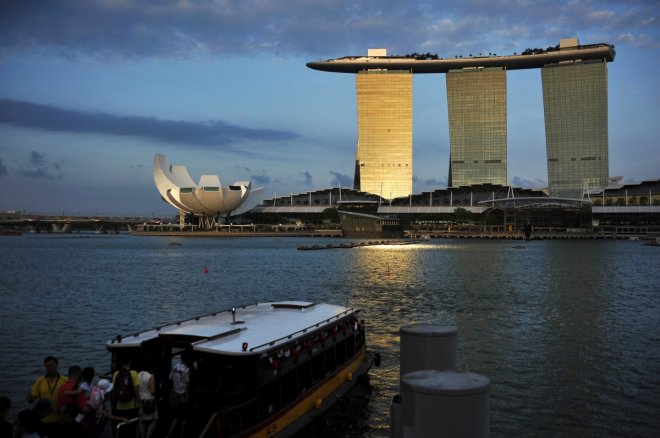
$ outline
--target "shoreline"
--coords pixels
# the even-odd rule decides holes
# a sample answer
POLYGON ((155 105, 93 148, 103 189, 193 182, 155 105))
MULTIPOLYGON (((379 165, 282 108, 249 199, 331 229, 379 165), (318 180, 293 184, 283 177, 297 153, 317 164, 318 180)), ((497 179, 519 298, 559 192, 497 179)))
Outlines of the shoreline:
POLYGON ((236 232, 212 231, 130 231, 128 235, 139 236, 182 237, 205 237, 228 238, 251 237, 283 238, 288 237, 318 237, 352 239, 409 240, 418 241, 422 238, 437 239, 482 239, 501 240, 620 240, 643 241, 654 241, 656 236, 645 234, 610 234, 588 233, 554 233, 532 234, 528 239, 521 233, 443 233, 411 234, 411 237, 395 238, 387 238, 371 236, 360 237, 354 236, 344 237, 341 230, 315 230, 317 231, 277 232, 248 232, 244 231, 236 232))

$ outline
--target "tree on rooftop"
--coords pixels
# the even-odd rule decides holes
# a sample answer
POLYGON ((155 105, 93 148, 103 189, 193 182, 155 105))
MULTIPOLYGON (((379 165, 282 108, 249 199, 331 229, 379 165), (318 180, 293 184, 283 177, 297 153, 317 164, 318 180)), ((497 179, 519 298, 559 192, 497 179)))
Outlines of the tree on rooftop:
POLYGON ((472 217, 472 213, 464 208, 459 207, 454 210, 454 211, 453 215, 456 222, 460 224, 461 223, 471 222, 472 217))

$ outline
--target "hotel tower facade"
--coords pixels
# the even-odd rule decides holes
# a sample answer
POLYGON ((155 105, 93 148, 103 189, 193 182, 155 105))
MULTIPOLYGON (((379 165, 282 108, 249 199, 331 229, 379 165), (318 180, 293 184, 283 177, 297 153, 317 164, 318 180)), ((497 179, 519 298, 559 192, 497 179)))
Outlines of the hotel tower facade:
POLYGON ((544 110, 549 194, 554 197, 565 198, 579 198, 585 189, 603 188, 607 186, 609 174, 608 157, 608 119, 607 66, 605 62, 600 60, 580 61, 545 66, 541 68, 544 110))
POLYGON ((407 196, 412 193, 412 76, 409 71, 367 71, 356 74, 358 138, 354 184, 355 189, 376 194, 387 199, 407 196))
POLYGON ((540 68, 542 75, 549 194, 554 197, 580 198, 585 189, 605 188, 608 178, 607 62, 613 62, 615 55, 614 46, 607 44, 580 45, 577 38, 561 39, 559 46, 544 49, 529 49, 520 54, 500 56, 494 55, 442 59, 432 55, 387 56, 386 49, 371 49, 367 56, 353 56, 308 63, 309 68, 325 71, 356 74, 357 89, 358 135, 354 188, 390 199, 412 194, 412 74, 446 73, 450 152, 448 183, 453 186, 487 183, 507 185, 507 109, 506 94, 507 70, 540 68))
POLYGON ((507 185, 507 130, 506 69, 496 67, 494 68, 474 68, 449 71, 446 75, 450 146, 450 156, 448 182, 449 187, 485 183, 507 185))

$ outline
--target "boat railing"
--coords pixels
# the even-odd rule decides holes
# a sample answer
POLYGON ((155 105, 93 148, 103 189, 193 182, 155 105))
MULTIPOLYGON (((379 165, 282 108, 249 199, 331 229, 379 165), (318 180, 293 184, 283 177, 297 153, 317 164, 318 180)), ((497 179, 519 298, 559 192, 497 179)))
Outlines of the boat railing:
POLYGON ((116 433, 114 434, 117 438, 132 437, 143 437, 140 425, 134 424, 141 421, 141 417, 130 419, 119 422, 116 426, 116 433), (132 427, 128 426, 135 425, 132 427))
POLYGON ((208 436, 216 436, 214 428, 217 427, 217 422, 222 420, 223 416, 239 410, 252 404, 256 404, 257 400, 256 398, 252 398, 236 405, 233 405, 216 411, 211 415, 199 437, 204 438, 208 436))
POLYGON ((258 345, 249 349, 250 353, 261 348, 269 346, 273 346, 278 343, 284 340, 291 339, 295 336, 299 334, 303 334, 320 327, 325 324, 329 323, 333 320, 338 320, 347 315, 356 311, 352 308, 349 308, 338 314, 312 325, 283 337, 273 340, 263 344, 258 345))

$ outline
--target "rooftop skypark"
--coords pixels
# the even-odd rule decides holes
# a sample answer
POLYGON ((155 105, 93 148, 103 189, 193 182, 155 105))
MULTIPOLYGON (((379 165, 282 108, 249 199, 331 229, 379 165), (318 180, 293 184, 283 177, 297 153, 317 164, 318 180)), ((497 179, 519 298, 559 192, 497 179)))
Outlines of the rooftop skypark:
POLYGON ((546 65, 568 61, 603 60, 607 62, 613 62, 615 55, 614 45, 600 43, 598 44, 552 47, 545 49, 527 49, 520 54, 499 56, 495 54, 459 56, 452 58, 440 58, 434 54, 415 54, 400 56, 353 56, 310 62, 306 64, 309 68, 322 71, 348 73, 353 73, 366 70, 405 70, 414 73, 445 73, 454 69, 498 67, 502 67, 508 70, 540 68, 546 65))

